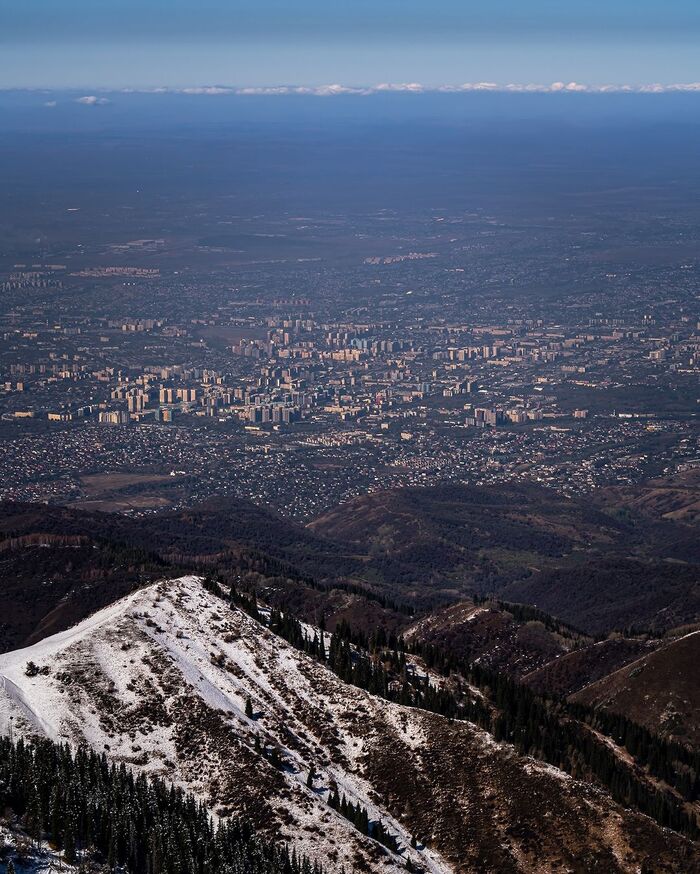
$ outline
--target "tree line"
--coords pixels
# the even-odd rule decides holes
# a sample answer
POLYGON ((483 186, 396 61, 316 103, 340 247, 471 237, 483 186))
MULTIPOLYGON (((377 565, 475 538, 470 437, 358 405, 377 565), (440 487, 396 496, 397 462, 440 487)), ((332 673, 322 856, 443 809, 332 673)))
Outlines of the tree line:
POLYGON ((82 747, 75 751, 46 739, 29 742, 0 737, 0 810, 8 810, 20 817, 29 836, 38 843, 45 840, 62 853, 66 862, 79 865, 90 859, 130 874, 323 874, 320 866, 256 835, 250 825, 238 819, 223 820, 215 826, 205 806, 192 795, 157 778, 147 778, 143 773, 136 775, 123 765, 110 764, 105 757, 82 747))

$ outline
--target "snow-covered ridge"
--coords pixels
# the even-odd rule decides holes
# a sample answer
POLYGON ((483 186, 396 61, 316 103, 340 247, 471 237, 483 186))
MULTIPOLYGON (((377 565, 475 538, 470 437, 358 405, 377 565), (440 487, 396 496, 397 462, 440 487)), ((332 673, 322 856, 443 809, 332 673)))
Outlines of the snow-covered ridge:
MULTIPOLYGON (((25 649, 0 656, 0 731, 90 745, 113 759, 176 782, 204 799, 216 816, 243 813, 275 838, 292 842, 298 850, 323 862, 326 871, 400 872, 409 858, 416 870, 427 872, 545 872, 573 868, 583 848, 593 846, 605 861, 613 850, 636 865, 646 851, 645 830, 658 853, 674 852, 676 839, 646 820, 621 811, 604 794, 551 768, 521 757, 473 725, 390 703, 344 683, 323 665, 296 650, 253 619, 204 589, 199 578, 191 576, 157 583, 136 592, 63 632, 25 649), (397 838, 400 852, 394 853, 364 835, 328 805, 329 793, 336 788, 397 838), (630 845, 626 821, 634 820, 635 846, 630 845), (311 767, 316 776, 306 785, 311 767)), ((613 864, 609 872, 635 870, 613 864)))
MULTIPOLYGON (((265 800, 276 812, 282 837, 293 838, 301 851, 327 860, 350 849, 372 865, 381 859, 381 871, 402 870, 409 855, 419 867, 436 872, 452 870, 435 852, 411 850, 411 834, 385 810, 373 803, 371 787, 358 773, 363 746, 362 739, 341 735, 324 744, 325 723, 335 722, 333 689, 324 691, 315 674, 326 674, 331 687, 336 679, 250 618, 204 590, 196 576, 151 585, 100 611, 72 628, 29 647, 0 656, 0 731, 44 735, 56 741, 84 743, 117 759, 180 783, 208 800, 216 812, 250 811, 251 804, 231 794, 235 785, 246 786, 255 803, 265 800), (332 786, 367 809, 370 819, 380 819, 400 840, 404 852, 395 857, 356 831, 346 819, 325 804, 332 786), (231 735, 231 750, 237 748, 238 761, 229 763, 230 774, 219 773, 223 760, 208 734, 231 735), (277 771, 264 756, 277 746, 285 766, 277 771), (318 775, 311 790, 305 785, 311 764, 318 775), (35 664, 40 672, 29 677, 26 666, 35 664), (316 737, 309 729, 308 721, 320 724, 316 737), (246 715, 247 700, 253 704, 253 719, 246 715)), ((367 693, 351 688, 348 696, 358 708, 372 701, 367 693)), ((395 721, 388 705, 388 726, 395 721)), ((409 742, 421 736, 417 727, 409 742)))

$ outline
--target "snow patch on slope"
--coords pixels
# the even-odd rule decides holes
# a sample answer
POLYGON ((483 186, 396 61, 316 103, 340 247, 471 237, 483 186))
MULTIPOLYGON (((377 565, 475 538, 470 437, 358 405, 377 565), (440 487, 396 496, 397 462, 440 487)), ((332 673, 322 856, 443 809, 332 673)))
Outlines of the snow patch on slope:
POLYGON ((402 738, 408 750, 417 749, 424 737, 420 724, 421 712, 407 710, 345 685, 322 666, 297 651, 239 610, 234 610, 204 589, 196 576, 155 584, 130 595, 70 629, 25 649, 0 656, 0 731, 43 735, 73 744, 85 743, 112 758, 173 781, 199 794, 218 814, 240 812, 241 795, 251 796, 253 808, 267 807, 272 833, 294 841, 297 849, 333 868, 368 865, 370 871, 395 872, 403 869, 409 856, 418 868, 436 874, 453 870, 435 851, 411 849, 411 834, 375 798, 371 785, 362 775, 369 739, 357 731, 359 717, 363 731, 388 731, 402 738), (367 809, 370 820, 380 820, 399 840, 401 851, 397 856, 356 831, 346 819, 328 807, 327 800, 332 787, 367 809), (283 768, 273 768, 265 754, 276 747, 282 756, 283 768), (49 673, 28 676, 25 669, 30 661, 49 673), (317 775, 312 788, 305 786, 311 764, 317 775), (245 716, 246 700, 250 699, 255 717, 245 716))

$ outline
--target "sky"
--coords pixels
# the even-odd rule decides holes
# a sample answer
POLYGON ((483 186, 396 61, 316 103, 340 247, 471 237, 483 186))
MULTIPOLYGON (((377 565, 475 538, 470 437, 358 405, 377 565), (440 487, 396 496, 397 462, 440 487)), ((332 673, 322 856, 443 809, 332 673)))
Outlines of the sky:
POLYGON ((241 87, 286 84, 316 86, 333 83, 361 86, 387 82, 418 82, 428 87, 469 82, 522 83, 580 82, 592 85, 611 83, 633 85, 700 82, 700 2, 696 0, 419 0, 119 0, 0 0, 0 88, 109 88, 188 87, 219 84, 241 87))

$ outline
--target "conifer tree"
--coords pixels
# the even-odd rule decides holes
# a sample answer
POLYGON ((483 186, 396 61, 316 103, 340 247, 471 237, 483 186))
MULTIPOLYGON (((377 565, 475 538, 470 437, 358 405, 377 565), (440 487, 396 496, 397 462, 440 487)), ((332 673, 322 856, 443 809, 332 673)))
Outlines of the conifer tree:
POLYGON ((222 821, 215 828, 204 806, 182 790, 141 774, 136 776, 123 765, 108 765, 106 758, 81 748, 74 753, 67 747, 44 740, 27 743, 0 737, 0 805, 25 821, 37 837, 44 833, 69 864, 79 864, 94 851, 107 861, 112 869, 137 874, 304 874, 323 874, 303 856, 291 860, 286 849, 260 840, 248 825, 237 820, 222 821), (50 812, 44 821, 42 811, 50 812))

